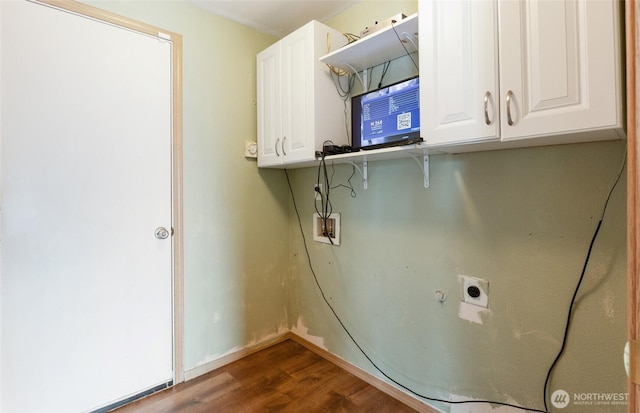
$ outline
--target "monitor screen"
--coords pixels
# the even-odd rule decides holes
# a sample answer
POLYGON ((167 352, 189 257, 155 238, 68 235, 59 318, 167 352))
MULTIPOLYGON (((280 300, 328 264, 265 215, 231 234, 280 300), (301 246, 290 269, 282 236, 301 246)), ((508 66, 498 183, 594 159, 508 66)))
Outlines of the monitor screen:
POLYGON ((357 149, 371 149, 415 143, 421 141, 420 134, 419 77, 410 78, 376 90, 352 97, 351 103, 352 113, 352 148, 357 149))

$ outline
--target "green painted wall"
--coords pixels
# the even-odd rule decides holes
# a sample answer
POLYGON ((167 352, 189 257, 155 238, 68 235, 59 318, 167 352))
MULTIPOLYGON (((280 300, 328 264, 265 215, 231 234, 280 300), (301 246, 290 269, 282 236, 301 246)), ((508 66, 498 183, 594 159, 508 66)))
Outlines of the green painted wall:
MULTIPOLYGON (((459 397, 502 401, 541 409, 544 377, 560 346, 568 306, 608 191, 622 163, 624 141, 431 157, 431 187, 424 190, 419 169, 412 159, 370 163, 368 190, 363 191, 358 173, 351 181, 357 193, 354 199, 344 188, 332 190, 333 209, 342 214, 342 246, 332 247, 310 241, 316 168, 289 171, 316 275, 330 302, 358 343, 387 374, 423 395, 439 398, 459 397), (460 274, 484 278, 490 282, 490 310, 479 315, 483 324, 468 321, 470 312, 460 309, 460 274), (447 300, 440 304, 433 293, 438 290, 447 292, 447 300)), ((255 54, 277 40, 179 1, 153 2, 101 1, 90 4, 183 34, 184 45, 185 366, 188 370, 291 329, 373 374, 378 374, 352 343, 322 299, 309 268, 283 170, 257 170, 255 162, 243 159, 244 141, 255 140, 255 54)), ((625 178, 614 191, 577 303, 565 355, 556 369, 549 389, 565 389, 569 394, 627 392, 621 358, 626 322, 625 262, 625 178)), ((412 15, 417 9, 417 1, 368 1, 348 10, 327 23, 337 29, 357 33, 372 22, 402 12, 412 15)), ((394 62, 387 79, 406 77, 416 70, 406 58, 394 62)), ((623 412, 625 407, 571 405, 562 412, 623 412)), ((480 405, 452 406, 435 403, 442 411, 478 413, 491 410, 480 405)), ((353 169, 344 165, 335 167, 334 184, 346 184, 353 169)))
MULTIPOLYGON (((313 167, 290 173, 315 273, 326 297, 353 337, 375 363, 390 376, 418 393, 435 398, 469 398, 510 403, 543 410, 543 387, 547 371, 560 348, 569 305, 607 195, 622 164, 625 141, 436 156, 431 157, 431 188, 424 189, 418 165, 411 159, 369 163, 369 189, 363 190, 358 172, 351 181, 357 195, 354 199, 344 187, 331 191, 333 210, 342 214, 342 243, 338 248, 310 241, 313 206, 312 190, 318 171, 313 167), (489 280, 490 309, 479 313, 480 323, 470 321, 473 312, 461 306, 460 274, 489 280), (445 291, 448 299, 440 304, 434 292, 445 291)), ((622 363, 626 321, 626 184, 624 176, 614 191, 577 300, 566 350, 551 379, 550 392, 563 388, 569 395, 626 393, 626 378, 622 363)), ((294 290, 291 314, 296 320, 294 331, 372 373, 381 376, 356 348, 322 299, 308 264, 294 210, 289 215, 292 275, 294 290)), ((327 23, 341 31, 357 33, 366 25, 402 11, 409 15, 417 10, 417 2, 365 1, 327 23)), ((626 405, 579 404, 573 401, 562 412, 624 412, 626 405)), ((329 169, 334 185, 347 185, 353 167, 343 164, 329 169)), ((447 412, 477 412, 494 411, 486 405, 433 405, 447 412)), ((400 79, 412 73, 406 61, 392 63, 398 70, 388 77, 400 79)), ((518 411, 504 407, 498 411, 518 411)))
MULTIPOLYGON (((342 242, 338 248, 308 241, 314 270, 326 296, 355 339, 385 372, 421 394, 444 399, 451 394, 542 408, 542 389, 547 371, 560 346, 569 303, 610 185, 619 171, 625 147, 623 141, 431 157, 431 188, 423 189, 420 169, 412 159, 369 163, 369 190, 362 190, 360 176, 352 179, 357 195, 354 199, 345 188, 331 192, 333 210, 342 214, 342 242), (480 313, 482 324, 473 323, 460 304, 460 274, 489 280, 490 310, 480 313), (447 299, 442 305, 434 294, 438 290, 447 292, 447 299)), ((564 389, 569 392, 627 392, 622 362, 626 316, 625 275, 625 181, 623 177, 614 192, 579 295, 565 355, 557 368, 549 389, 564 389)), ((308 267, 295 215, 290 216, 291 250, 295 292, 292 313, 298 319, 295 331, 357 365, 377 374, 348 338, 323 302, 308 267)), ((311 238, 310 222, 314 208, 310 189, 316 178, 316 170, 309 168, 291 174, 307 240, 311 238)), ((337 166, 332 184, 345 184, 352 171, 350 166, 337 166)), ((567 411, 588 412, 581 406, 567 411)))

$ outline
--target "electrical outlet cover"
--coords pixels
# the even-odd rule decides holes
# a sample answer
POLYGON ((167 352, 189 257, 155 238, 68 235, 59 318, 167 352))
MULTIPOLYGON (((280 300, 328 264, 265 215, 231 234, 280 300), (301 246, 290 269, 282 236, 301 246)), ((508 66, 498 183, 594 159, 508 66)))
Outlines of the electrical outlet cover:
POLYGON ((462 287, 462 301, 466 303, 486 308, 488 308, 489 292, 489 281, 467 276, 460 276, 462 287))
POLYGON ((329 236, 323 235, 323 220, 318 213, 313 213, 313 237, 314 241, 330 244, 334 246, 340 245, 340 213, 332 213, 328 216, 326 221, 332 226, 333 235, 330 241, 329 236))
POLYGON ((245 157, 248 158, 257 158, 258 155, 257 150, 257 143, 248 141, 246 142, 245 143, 245 157))

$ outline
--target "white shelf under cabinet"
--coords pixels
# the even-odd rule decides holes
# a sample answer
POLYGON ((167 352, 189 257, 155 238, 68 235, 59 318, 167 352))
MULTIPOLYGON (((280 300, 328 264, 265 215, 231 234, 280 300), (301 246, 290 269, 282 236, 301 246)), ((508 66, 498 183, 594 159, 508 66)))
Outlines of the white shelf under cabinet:
POLYGON ((344 70, 353 73, 367 69, 383 63, 417 51, 418 37, 418 15, 414 14, 405 18, 399 22, 378 31, 321 57, 319 61, 344 70))
MULTIPOLYGON (((325 160, 327 164, 335 164, 356 163, 406 158, 414 156, 418 156, 440 154, 447 153, 436 148, 429 147, 424 143, 420 144, 416 144, 362 151, 326 156, 325 160)), ((316 158, 313 160, 300 162, 296 163, 288 164, 287 168, 291 169, 311 167, 317 167, 321 158, 316 158)))
POLYGON ((425 144, 413 144, 404 146, 362 151, 354 153, 334 155, 325 157, 325 162, 332 164, 343 164, 345 163, 354 165, 358 170, 362 176, 364 189, 368 188, 368 161, 374 161, 408 158, 413 158, 417 163, 424 178, 424 187, 428 188, 430 184, 429 181, 429 153, 435 153, 434 149, 429 149, 425 144), (360 162, 362 168, 358 167, 357 162, 360 162))
MULTIPOLYGON (((325 157, 325 161, 328 165, 347 164, 351 164, 355 166, 362 176, 364 189, 367 189, 368 181, 367 174, 368 162, 397 159, 412 158, 416 161, 424 177, 424 184, 425 188, 429 188, 429 155, 434 154, 442 154, 443 152, 433 148, 429 148, 425 143, 362 151, 335 155, 329 155, 325 157)), ((287 168, 317 167, 320 162, 321 158, 317 158, 313 161, 308 161, 287 165, 287 168)))
POLYGON ((423 144, 411 144, 413 145, 398 146, 394 147, 369 150, 364 150, 356 152, 334 155, 325 156, 325 162, 337 164, 348 163, 353 163, 369 161, 375 161, 397 159, 405 158, 413 156, 420 156, 434 153, 433 149, 429 149, 423 144))

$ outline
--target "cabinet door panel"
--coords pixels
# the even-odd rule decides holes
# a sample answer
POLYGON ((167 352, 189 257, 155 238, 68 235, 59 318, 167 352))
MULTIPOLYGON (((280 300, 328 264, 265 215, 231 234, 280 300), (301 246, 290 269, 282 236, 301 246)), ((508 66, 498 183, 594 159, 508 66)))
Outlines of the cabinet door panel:
POLYGON ((525 2, 499 1, 500 49, 500 79, 502 95, 502 117, 501 134, 503 140, 576 132, 589 129, 609 128, 619 123, 617 108, 619 85, 619 66, 615 64, 619 47, 619 40, 616 35, 616 16, 614 1, 529 1, 525 2), (508 111, 511 115, 512 125, 508 124, 509 120, 508 111), (505 98, 510 93, 510 102, 505 98))
POLYGON ((281 82, 281 72, 280 45, 277 43, 260 53, 257 57, 257 89, 258 149, 259 153, 258 160, 258 166, 266 166, 280 164, 282 160, 281 142, 282 132, 282 118, 281 103, 282 99, 281 82))
POLYGON ((421 89, 421 113, 423 137, 430 144, 445 144, 480 141, 499 137, 497 46, 497 32, 496 2, 486 1, 459 0, 453 1, 431 0, 419 2, 421 89), (486 111, 490 122, 486 121, 484 100, 486 95, 487 99, 486 111))
POLYGON ((313 136, 308 136, 314 131, 311 123, 313 119, 313 72, 310 65, 313 61, 312 27, 308 26, 284 38, 282 42, 283 68, 283 129, 284 149, 287 162, 311 158, 314 150, 313 145, 313 136))
POLYGON ((581 72, 584 68, 585 62, 579 62, 578 50, 585 48, 579 45, 577 26, 578 17, 576 3, 550 2, 532 2, 528 6, 527 18, 522 21, 525 36, 523 45, 523 56, 526 63, 524 68, 530 71, 524 80, 525 94, 529 99, 526 103, 529 112, 565 107, 580 104, 580 80, 585 77, 581 72))

